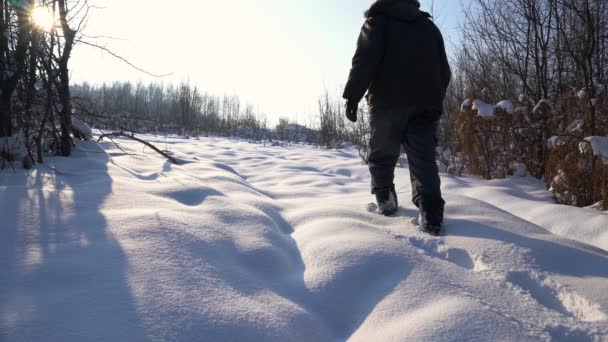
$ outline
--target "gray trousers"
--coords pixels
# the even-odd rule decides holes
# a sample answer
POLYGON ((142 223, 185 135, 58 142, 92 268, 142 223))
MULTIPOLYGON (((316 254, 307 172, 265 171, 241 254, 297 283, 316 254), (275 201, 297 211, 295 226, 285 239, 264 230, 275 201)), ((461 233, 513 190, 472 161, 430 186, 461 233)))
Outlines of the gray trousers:
POLYGON ((441 186, 436 159, 437 133, 438 123, 440 112, 421 112, 402 110, 375 110, 371 115, 370 121, 372 132, 370 144, 369 165, 372 178, 372 193, 380 189, 394 186, 394 171, 403 146, 408 158, 412 190, 413 203, 419 207, 422 202, 426 208, 442 208, 445 203, 442 198, 440 186, 441 186))

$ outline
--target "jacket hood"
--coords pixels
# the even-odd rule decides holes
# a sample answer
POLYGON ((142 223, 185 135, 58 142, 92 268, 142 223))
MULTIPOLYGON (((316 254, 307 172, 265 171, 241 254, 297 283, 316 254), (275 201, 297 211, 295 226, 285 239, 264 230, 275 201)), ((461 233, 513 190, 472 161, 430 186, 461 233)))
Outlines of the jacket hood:
POLYGON ((377 0, 370 8, 369 10, 365 12, 365 17, 368 18, 379 15, 385 15, 393 17, 399 20, 408 21, 414 21, 421 17, 430 18, 430 14, 419 10, 421 4, 416 0, 377 0))

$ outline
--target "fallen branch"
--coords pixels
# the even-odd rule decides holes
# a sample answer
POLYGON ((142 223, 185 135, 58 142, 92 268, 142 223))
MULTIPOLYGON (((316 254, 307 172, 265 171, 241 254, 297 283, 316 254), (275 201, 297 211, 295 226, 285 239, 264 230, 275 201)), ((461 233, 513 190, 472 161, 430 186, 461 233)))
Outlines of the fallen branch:
MULTIPOLYGON (((106 136, 114 145, 117 148, 126 155, 127 155, 136 159, 141 159, 131 153, 130 153, 122 148, 115 140, 108 136, 106 136)), ((102 134, 104 134, 103 131, 102 134)))
POLYGON ((174 164, 178 164, 178 161, 173 157, 162 151, 156 147, 152 144, 146 141, 120 131, 121 132, 114 132, 101 135, 98 139, 98 142, 101 142, 105 137, 109 138, 110 136, 121 137, 125 137, 145 145, 145 146, 149 147, 164 157, 172 163, 174 164))

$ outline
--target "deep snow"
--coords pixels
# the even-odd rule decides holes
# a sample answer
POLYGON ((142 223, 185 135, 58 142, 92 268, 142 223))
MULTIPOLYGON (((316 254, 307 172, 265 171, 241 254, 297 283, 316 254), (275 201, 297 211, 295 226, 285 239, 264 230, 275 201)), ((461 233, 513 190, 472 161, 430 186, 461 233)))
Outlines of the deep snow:
POLYGON ((443 177, 447 206, 447 236, 436 239, 419 232, 412 218, 417 215, 409 199, 409 180, 406 169, 397 169, 401 209, 397 217, 378 216, 369 191, 369 176, 355 149, 328 151, 306 146, 270 146, 233 139, 207 138, 199 140, 147 136, 153 142, 174 152, 183 165, 171 165, 133 142, 117 139, 131 157, 110 144, 78 143, 74 158, 57 158, 31 172, 5 170, 0 176, 0 341, 128 341, 159 340, 204 341, 439 341, 608 340, 608 215, 596 211, 555 205, 541 183, 527 177, 491 182, 468 178, 443 177))

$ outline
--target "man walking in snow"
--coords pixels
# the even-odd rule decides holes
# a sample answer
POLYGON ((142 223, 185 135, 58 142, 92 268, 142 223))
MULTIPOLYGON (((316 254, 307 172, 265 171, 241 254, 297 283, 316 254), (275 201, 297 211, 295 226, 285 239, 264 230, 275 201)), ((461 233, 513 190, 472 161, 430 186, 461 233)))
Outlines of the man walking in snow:
POLYGON ((419 209, 419 225, 427 231, 438 236, 441 230, 445 202, 442 198, 435 152, 437 141, 436 137, 438 122, 443 110, 443 103, 450 80, 451 74, 441 33, 431 20, 428 13, 420 11, 418 0, 377 0, 365 14, 366 21, 361 31, 349 78, 343 96, 347 101, 346 107, 348 119, 356 123, 359 103, 365 94, 370 108, 372 135, 370 145, 369 166, 372 178, 372 192, 376 197, 380 210, 385 216, 397 212, 398 204, 394 181, 394 170, 403 146, 407 154, 411 178, 413 202, 419 209))

